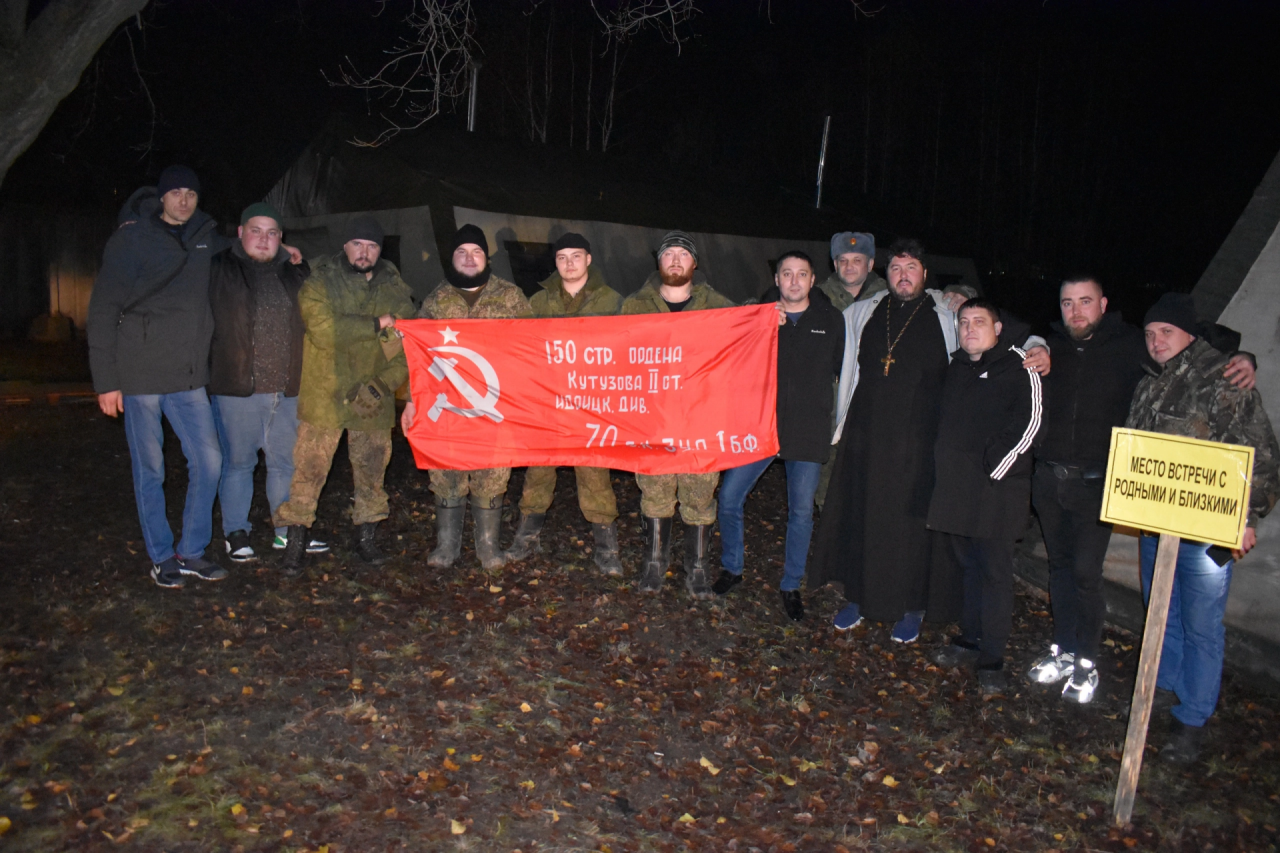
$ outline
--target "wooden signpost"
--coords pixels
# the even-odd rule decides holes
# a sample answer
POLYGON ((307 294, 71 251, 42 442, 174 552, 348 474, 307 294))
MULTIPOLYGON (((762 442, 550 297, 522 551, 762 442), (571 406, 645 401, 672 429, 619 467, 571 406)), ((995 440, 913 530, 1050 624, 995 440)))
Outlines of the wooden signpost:
POLYGON ((1247 519, 1250 482, 1253 466, 1253 448, 1156 433, 1117 428, 1113 430, 1100 520, 1160 534, 1134 691, 1113 810, 1116 825, 1123 827, 1130 821, 1148 729, 1181 537, 1239 550, 1247 519))

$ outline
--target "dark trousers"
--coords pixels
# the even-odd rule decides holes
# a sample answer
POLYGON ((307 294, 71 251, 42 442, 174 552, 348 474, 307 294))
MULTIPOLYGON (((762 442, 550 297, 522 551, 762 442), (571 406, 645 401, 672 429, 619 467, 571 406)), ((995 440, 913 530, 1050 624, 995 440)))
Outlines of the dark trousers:
POLYGON ((978 667, 1002 663, 1012 626, 1013 584, 1012 540, 990 539, 948 535, 950 548, 963 574, 963 608, 961 618, 961 639, 965 644, 979 649, 978 667))
POLYGON ((1050 594, 1054 628, 1053 641, 1062 651, 1095 661, 1098 657, 1106 608, 1103 592, 1103 565, 1113 527, 1099 521, 1102 499, 1103 480, 1057 479, 1049 466, 1037 465, 1033 479, 1033 505, 1039 517, 1050 569, 1050 594))

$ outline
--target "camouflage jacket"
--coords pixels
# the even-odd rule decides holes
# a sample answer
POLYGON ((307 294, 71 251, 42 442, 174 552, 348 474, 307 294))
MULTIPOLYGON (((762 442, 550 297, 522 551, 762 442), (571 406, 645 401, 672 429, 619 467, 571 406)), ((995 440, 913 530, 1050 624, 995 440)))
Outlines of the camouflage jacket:
POLYGON ((525 318, 533 316, 529 301, 517 286, 492 274, 474 306, 469 307, 460 290, 443 280, 424 300, 417 314, 417 318, 436 319, 498 319, 525 318))
POLYGON ((864 300, 881 291, 887 290, 887 282, 872 269, 868 274, 857 297, 852 296, 845 287, 838 274, 834 272, 817 287, 828 297, 835 308, 841 312, 854 302, 864 300))
POLYGON ((1146 365, 1147 374, 1137 385, 1126 423, 1130 428, 1254 447, 1255 455, 1248 526, 1256 527, 1258 520, 1270 511, 1280 496, 1280 449, 1258 391, 1242 391, 1222 376, 1229 357, 1198 339, 1162 366, 1146 365))
POLYGON ((370 280, 350 266, 342 252, 318 260, 297 296, 306 330, 298 405, 298 418, 316 426, 341 429, 370 430, 392 429, 395 417, 394 394, 386 395, 378 415, 362 419, 345 401, 352 387, 377 377, 394 392, 409 376, 404 354, 395 333, 378 329, 377 318, 387 314, 406 319, 414 314, 409 288, 393 264, 379 259, 370 280))
POLYGON ((534 317, 595 316, 609 316, 618 314, 622 303, 622 297, 605 283, 604 279, 595 266, 590 266, 587 281, 574 297, 569 298, 563 287, 561 275, 557 272, 541 283, 543 290, 535 294, 530 300, 534 317))
MULTIPOLYGON (((620 314, 671 313, 660 292, 661 280, 658 272, 653 272, 642 287, 623 301, 620 314)), ((696 283, 692 286, 690 298, 683 311, 734 307, 734 303, 727 297, 712 288, 709 284, 696 283)))

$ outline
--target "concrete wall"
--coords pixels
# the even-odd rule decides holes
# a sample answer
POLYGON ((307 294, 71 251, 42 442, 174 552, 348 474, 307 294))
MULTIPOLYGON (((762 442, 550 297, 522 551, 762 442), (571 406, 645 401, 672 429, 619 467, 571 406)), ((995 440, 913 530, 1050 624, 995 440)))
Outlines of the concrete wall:
MULTIPOLYGON (((1280 224, 1275 224, 1270 236, 1218 321, 1242 333, 1242 349, 1256 354, 1258 362, 1257 386, 1273 426, 1280 425, 1280 224)), ((1258 529, 1258 547, 1235 566, 1227 621, 1280 643, 1280 509, 1264 518, 1258 529)))

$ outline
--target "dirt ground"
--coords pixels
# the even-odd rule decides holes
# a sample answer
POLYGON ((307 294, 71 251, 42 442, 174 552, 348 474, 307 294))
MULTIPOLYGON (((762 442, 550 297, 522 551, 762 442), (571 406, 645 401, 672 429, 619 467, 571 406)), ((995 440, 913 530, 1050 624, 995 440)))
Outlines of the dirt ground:
MULTIPOLYGON (((431 571, 423 561, 434 540, 431 497, 400 436, 388 476, 393 515, 381 528, 392 561, 382 570, 361 569, 350 551, 350 470, 341 454, 321 503, 320 526, 336 548, 295 581, 276 574, 259 484, 254 543, 264 559, 234 568, 228 581, 166 592, 152 584, 135 514, 123 428, 86 404, 0 409, 0 697, 0 821, 3 850, 289 851, 496 850, 504 851, 1275 850, 1280 822, 1280 724, 1273 699, 1228 674, 1205 761, 1189 771, 1172 771, 1153 757, 1164 732, 1152 731, 1132 826, 1115 830, 1109 818, 1136 655, 1133 636, 1108 632, 1101 695, 1091 707, 1067 707, 1054 691, 1018 684, 1005 696, 983 701, 971 676, 937 670, 926 658, 948 627, 930 624, 915 646, 892 645, 886 625, 870 624, 840 636, 829 625, 840 598, 832 588, 806 594, 809 617, 797 625, 785 619, 778 597, 785 519, 783 473, 774 465, 748 504, 748 581, 721 602, 695 605, 684 592, 678 561, 662 595, 644 598, 632 586, 640 548, 637 490, 630 475, 615 474, 626 577, 605 579, 591 565, 589 534, 564 471, 538 558, 491 574, 480 571, 469 544, 454 570, 431 571)), ((1018 597, 1011 657, 1020 670, 1045 642, 1050 625, 1042 600, 1023 591, 1018 597)), ((179 447, 169 440, 169 493, 175 525, 185 481, 179 447)), ((521 480, 517 472, 507 499, 512 512, 521 480)))

